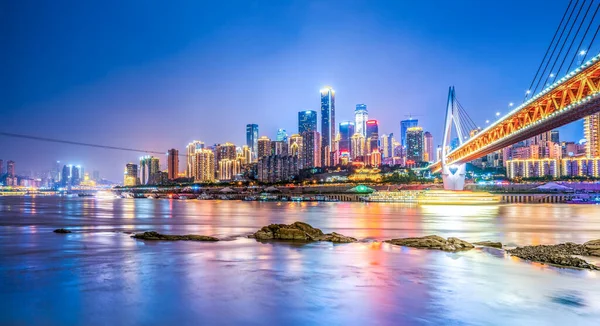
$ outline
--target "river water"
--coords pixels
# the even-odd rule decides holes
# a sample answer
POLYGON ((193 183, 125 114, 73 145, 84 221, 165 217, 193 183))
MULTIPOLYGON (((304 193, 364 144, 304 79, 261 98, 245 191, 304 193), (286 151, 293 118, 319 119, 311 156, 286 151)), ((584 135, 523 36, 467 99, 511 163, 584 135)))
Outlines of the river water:
POLYGON ((378 242, 390 238, 428 235, 455 236, 468 241, 493 240, 509 245, 551 244, 570 241, 579 243, 600 238, 600 206, 566 205, 427 206, 375 203, 273 203, 226 201, 68 198, 62 197, 3 197, 0 201, 0 324, 159 325, 181 324, 204 325, 244 324, 249 325, 358 325, 597 325, 600 320, 600 272, 558 268, 512 258, 497 249, 483 248, 457 253, 404 248, 378 242), (362 242, 350 244, 274 242, 261 243, 244 237, 269 223, 291 223, 295 221, 306 222, 327 232, 334 231, 358 238, 362 242), (227 240, 214 243, 196 242, 146 242, 132 239, 128 233, 148 230, 171 234, 199 234, 215 236, 227 240), (51 231, 60 227, 70 228, 72 234, 56 234, 51 231))

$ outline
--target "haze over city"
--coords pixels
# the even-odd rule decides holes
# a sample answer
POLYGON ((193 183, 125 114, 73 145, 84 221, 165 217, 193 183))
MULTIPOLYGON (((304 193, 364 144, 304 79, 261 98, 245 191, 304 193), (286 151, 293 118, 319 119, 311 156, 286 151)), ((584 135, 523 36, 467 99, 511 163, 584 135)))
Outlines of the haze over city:
MULTIPOLYGON (((379 120, 380 133, 399 133, 399 122, 412 114, 426 131, 432 132, 436 146, 440 144, 448 86, 454 85, 459 100, 475 121, 483 126, 486 119, 493 120, 495 112, 508 112, 508 102, 520 103, 565 6, 562 2, 535 1, 524 3, 513 1, 497 3, 459 1, 430 3, 387 1, 363 1, 341 2, 300 1, 259 3, 242 1, 216 2, 178 2, 163 8, 113 2, 98 4, 71 2, 66 5, 20 1, 7 4, 1 22, 6 50, 0 54, 2 131, 69 140, 166 152, 170 147, 182 150, 192 140, 201 140, 208 144, 231 142, 244 145, 246 123, 259 124, 259 134, 274 138, 278 128, 285 128, 289 134, 296 132, 298 110, 319 110, 319 89, 328 84, 336 90, 336 122, 353 119, 355 104, 367 103, 370 118, 379 120)), ((125 162, 136 162, 142 154, 2 137, 0 149, 4 159, 17 161, 17 171, 49 169, 56 160, 84 165, 88 171, 99 170, 105 178, 120 181, 125 162)), ((579 121, 561 129, 561 139, 578 140, 583 137, 579 121)))

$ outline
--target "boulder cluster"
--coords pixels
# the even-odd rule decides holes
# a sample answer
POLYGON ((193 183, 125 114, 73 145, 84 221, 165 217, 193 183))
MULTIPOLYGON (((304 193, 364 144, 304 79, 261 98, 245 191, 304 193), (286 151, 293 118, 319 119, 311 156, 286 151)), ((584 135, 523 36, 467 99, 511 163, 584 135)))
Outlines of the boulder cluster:
POLYGON ((153 231, 148 231, 150 232, 138 233, 131 236, 134 238, 144 240, 154 240, 177 241, 219 241, 219 239, 215 237, 200 235, 195 235, 191 234, 187 235, 169 235, 161 234, 157 232, 153 231))
POLYGON ((586 242, 585 244, 566 243, 554 245, 542 245, 518 247, 507 251, 511 255, 527 260, 558 265, 563 266, 581 268, 596 270, 600 270, 599 267, 589 263, 582 259, 574 256, 600 256, 600 239, 586 242))
POLYGON ((448 239, 435 235, 429 235, 431 236, 420 237, 402 238, 387 240, 385 242, 396 245, 404 246, 408 247, 419 248, 436 249, 446 251, 455 251, 468 250, 474 248, 472 244, 463 240, 453 237, 449 237, 448 239))
POLYGON ((296 222, 290 225, 282 224, 272 224, 264 227, 249 236, 249 238, 253 238, 259 240, 285 240, 308 241, 327 241, 337 243, 343 243, 356 242, 357 239, 333 232, 327 234, 323 233, 319 228, 314 228, 309 224, 301 222, 296 222))

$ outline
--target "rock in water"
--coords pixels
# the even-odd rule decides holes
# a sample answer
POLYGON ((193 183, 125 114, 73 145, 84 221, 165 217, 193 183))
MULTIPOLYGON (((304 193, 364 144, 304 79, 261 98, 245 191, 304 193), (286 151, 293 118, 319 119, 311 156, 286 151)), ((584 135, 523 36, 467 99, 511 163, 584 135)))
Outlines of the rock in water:
POLYGON ((558 265, 566 267, 572 267, 596 270, 600 270, 597 266, 590 264, 583 259, 571 256, 572 255, 586 255, 587 252, 583 246, 571 243, 564 243, 566 244, 552 245, 543 245, 519 247, 511 250, 507 250, 507 252, 514 256, 527 260, 558 265))
POLYGON ((472 244, 477 245, 489 247, 497 248, 501 249, 503 246, 501 242, 483 241, 479 242, 475 242, 472 244))
POLYGON ((468 250, 474 248, 472 244, 460 239, 452 237, 445 239, 439 236, 435 235, 430 236, 406 238, 402 238, 387 240, 385 242, 397 245, 409 247, 420 248, 435 249, 447 251, 453 251, 468 250))
POLYGON ((588 255, 596 256, 600 256, 600 239, 596 239, 598 240, 592 240, 587 242, 583 244, 584 248, 588 251, 588 255))
POLYGON ((200 235, 192 235, 194 234, 186 235, 166 235, 153 231, 148 231, 150 232, 138 233, 133 235, 132 237, 137 239, 146 240, 155 240, 176 241, 180 240, 185 241, 219 241, 219 239, 215 237, 200 235))
POLYGON ((58 228, 60 229, 56 229, 52 232, 56 233, 60 233, 63 234, 72 233, 72 231, 62 228, 58 228))
POLYGON ((270 240, 274 239, 281 240, 316 241, 326 241, 340 243, 356 242, 357 239, 349 237, 333 232, 334 233, 324 234, 319 228, 314 228, 309 224, 301 222, 296 222, 290 225, 282 224, 273 224, 266 226, 249 236, 250 238, 254 238, 258 240, 270 240))

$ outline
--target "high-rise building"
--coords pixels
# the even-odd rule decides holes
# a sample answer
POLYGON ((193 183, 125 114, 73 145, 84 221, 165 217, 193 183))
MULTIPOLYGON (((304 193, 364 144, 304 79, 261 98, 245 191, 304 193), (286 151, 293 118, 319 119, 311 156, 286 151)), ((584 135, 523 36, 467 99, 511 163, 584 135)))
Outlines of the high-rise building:
POLYGON ((219 181, 229 181, 233 180, 236 175, 240 174, 241 170, 240 164, 238 160, 223 159, 218 162, 219 168, 218 177, 219 175, 219 181))
POLYGON ((368 120, 366 123, 366 139, 368 150, 369 153, 374 151, 375 149, 379 149, 379 140, 378 125, 378 121, 376 120, 368 120))
POLYGON ((168 178, 169 180, 173 180, 178 178, 179 168, 179 154, 177 149, 170 149, 167 154, 168 166, 168 178))
POLYGON ((139 166, 140 170, 140 182, 142 185, 151 184, 153 183, 153 177, 156 173, 160 172, 160 168, 159 159, 155 157, 151 156, 144 156, 140 158, 140 162, 139 166))
POLYGON ((98 170, 94 170, 92 174, 92 180, 96 181, 100 181, 101 180, 100 173, 98 170))
POLYGON ((353 122, 348 121, 340 122, 339 129, 339 138, 340 136, 339 145, 339 150, 340 154, 345 153, 349 154, 351 150, 351 138, 355 133, 355 126, 353 122))
POLYGON ((71 165, 64 165, 62 169, 61 177, 60 182, 61 187, 66 187, 70 185, 71 169, 71 165))
POLYGON ((434 160, 434 150, 433 137, 431 133, 429 132, 425 132, 423 136, 423 161, 426 162, 433 162, 434 160))
POLYGON ((252 162, 252 153, 250 149, 247 145, 244 145, 242 148, 242 152, 243 162, 244 164, 248 164, 252 162))
POLYGON ((194 141, 190 143, 189 143, 186 148, 187 155, 186 162, 187 160, 186 171, 186 175, 188 178, 192 178, 196 176, 197 172, 196 171, 196 164, 195 160, 196 156, 195 153, 200 150, 204 149, 204 143, 200 141, 194 141))
POLYGON ((287 141, 271 141, 271 155, 288 155, 288 145, 287 141))
POLYGON ((418 120, 416 119, 408 118, 410 119, 401 121, 401 131, 400 138, 401 136, 400 142, 404 149, 405 148, 407 147, 406 138, 406 133, 408 129, 409 128, 418 126, 418 120))
POLYGON ((215 163, 214 152, 209 149, 203 149, 196 152, 196 168, 197 174, 195 177, 195 182, 213 182, 215 175, 215 163))
POLYGON ((302 155, 303 161, 301 165, 304 168, 312 168, 321 166, 321 137, 318 131, 307 131, 302 134, 302 155))
POLYGON ((226 144, 219 144, 215 146, 215 148, 216 158, 217 162, 224 159, 235 160, 237 156, 236 152, 236 148, 234 144, 229 142, 224 143, 226 144))
POLYGON ((356 105, 355 114, 355 132, 358 133, 362 134, 366 139, 367 136, 367 128, 366 123, 368 119, 368 113, 367 106, 364 104, 358 104, 356 105))
POLYGON ((308 110, 306 111, 302 111, 298 112, 298 132, 301 136, 304 132, 311 131, 317 131, 317 111, 308 110))
POLYGON ((81 166, 77 165, 78 166, 72 166, 71 169, 71 185, 73 186, 77 186, 80 184, 81 180, 81 174, 82 170, 81 166))
POLYGON ((362 134, 358 133, 355 133, 351 138, 351 148, 350 155, 353 160, 359 157, 363 157, 366 153, 366 149, 365 138, 362 134))
POLYGON ((252 162, 256 162, 257 157, 261 156, 258 153, 258 142, 259 136, 258 125, 256 124, 248 124, 246 128, 246 144, 250 149, 252 153, 252 162))
POLYGON ((559 130, 552 130, 551 133, 551 141, 554 143, 560 143, 559 130))
POLYGON ((270 155, 259 159, 257 166, 257 170, 258 180, 262 182, 272 182, 289 181, 298 175, 299 170, 298 165, 298 157, 287 155, 270 155))
POLYGON ((139 183, 138 178, 138 167, 136 164, 132 163, 128 163, 125 168, 124 177, 124 186, 135 186, 139 183))
POLYGON ((268 156, 271 155, 271 140, 266 136, 261 136, 257 141, 257 153, 258 157, 268 156))
POLYGON ((299 134, 295 134, 289 137, 288 148, 288 153, 289 155, 298 157, 298 164, 300 169, 302 169, 304 164, 303 157, 303 139, 301 135, 299 134))
POLYGON ((380 150, 383 157, 386 158, 393 157, 394 155, 394 146, 395 140, 393 136, 393 132, 388 135, 384 134, 380 136, 380 150))
POLYGON ((375 149, 370 153, 369 154, 369 163, 372 167, 376 167, 380 166, 382 162, 381 155, 379 149, 375 149))
POLYGON ((15 162, 11 160, 10 160, 8 161, 7 162, 7 176, 12 177, 14 177, 16 174, 15 166, 15 162))
POLYGON ((288 136, 286 131, 287 130, 279 128, 277 132, 276 139, 278 141, 282 141, 287 142, 288 138, 287 140, 288 136))
POLYGON ((321 98, 321 165, 325 167, 330 165, 332 160, 332 146, 336 136, 335 113, 335 91, 330 87, 326 87, 320 90, 321 98))
POLYGON ((3 167, 4 162, 1 158, 0 161, 0 178, 4 173, 4 165, 3 167))
POLYGON ((406 156, 407 162, 411 161, 414 163, 423 162, 423 129, 420 127, 411 127, 406 130, 406 141, 407 145, 406 150, 406 156))
POLYGON ((584 136, 586 140, 586 156, 589 158, 595 158, 600 157, 600 113, 595 113, 584 118, 584 136))

